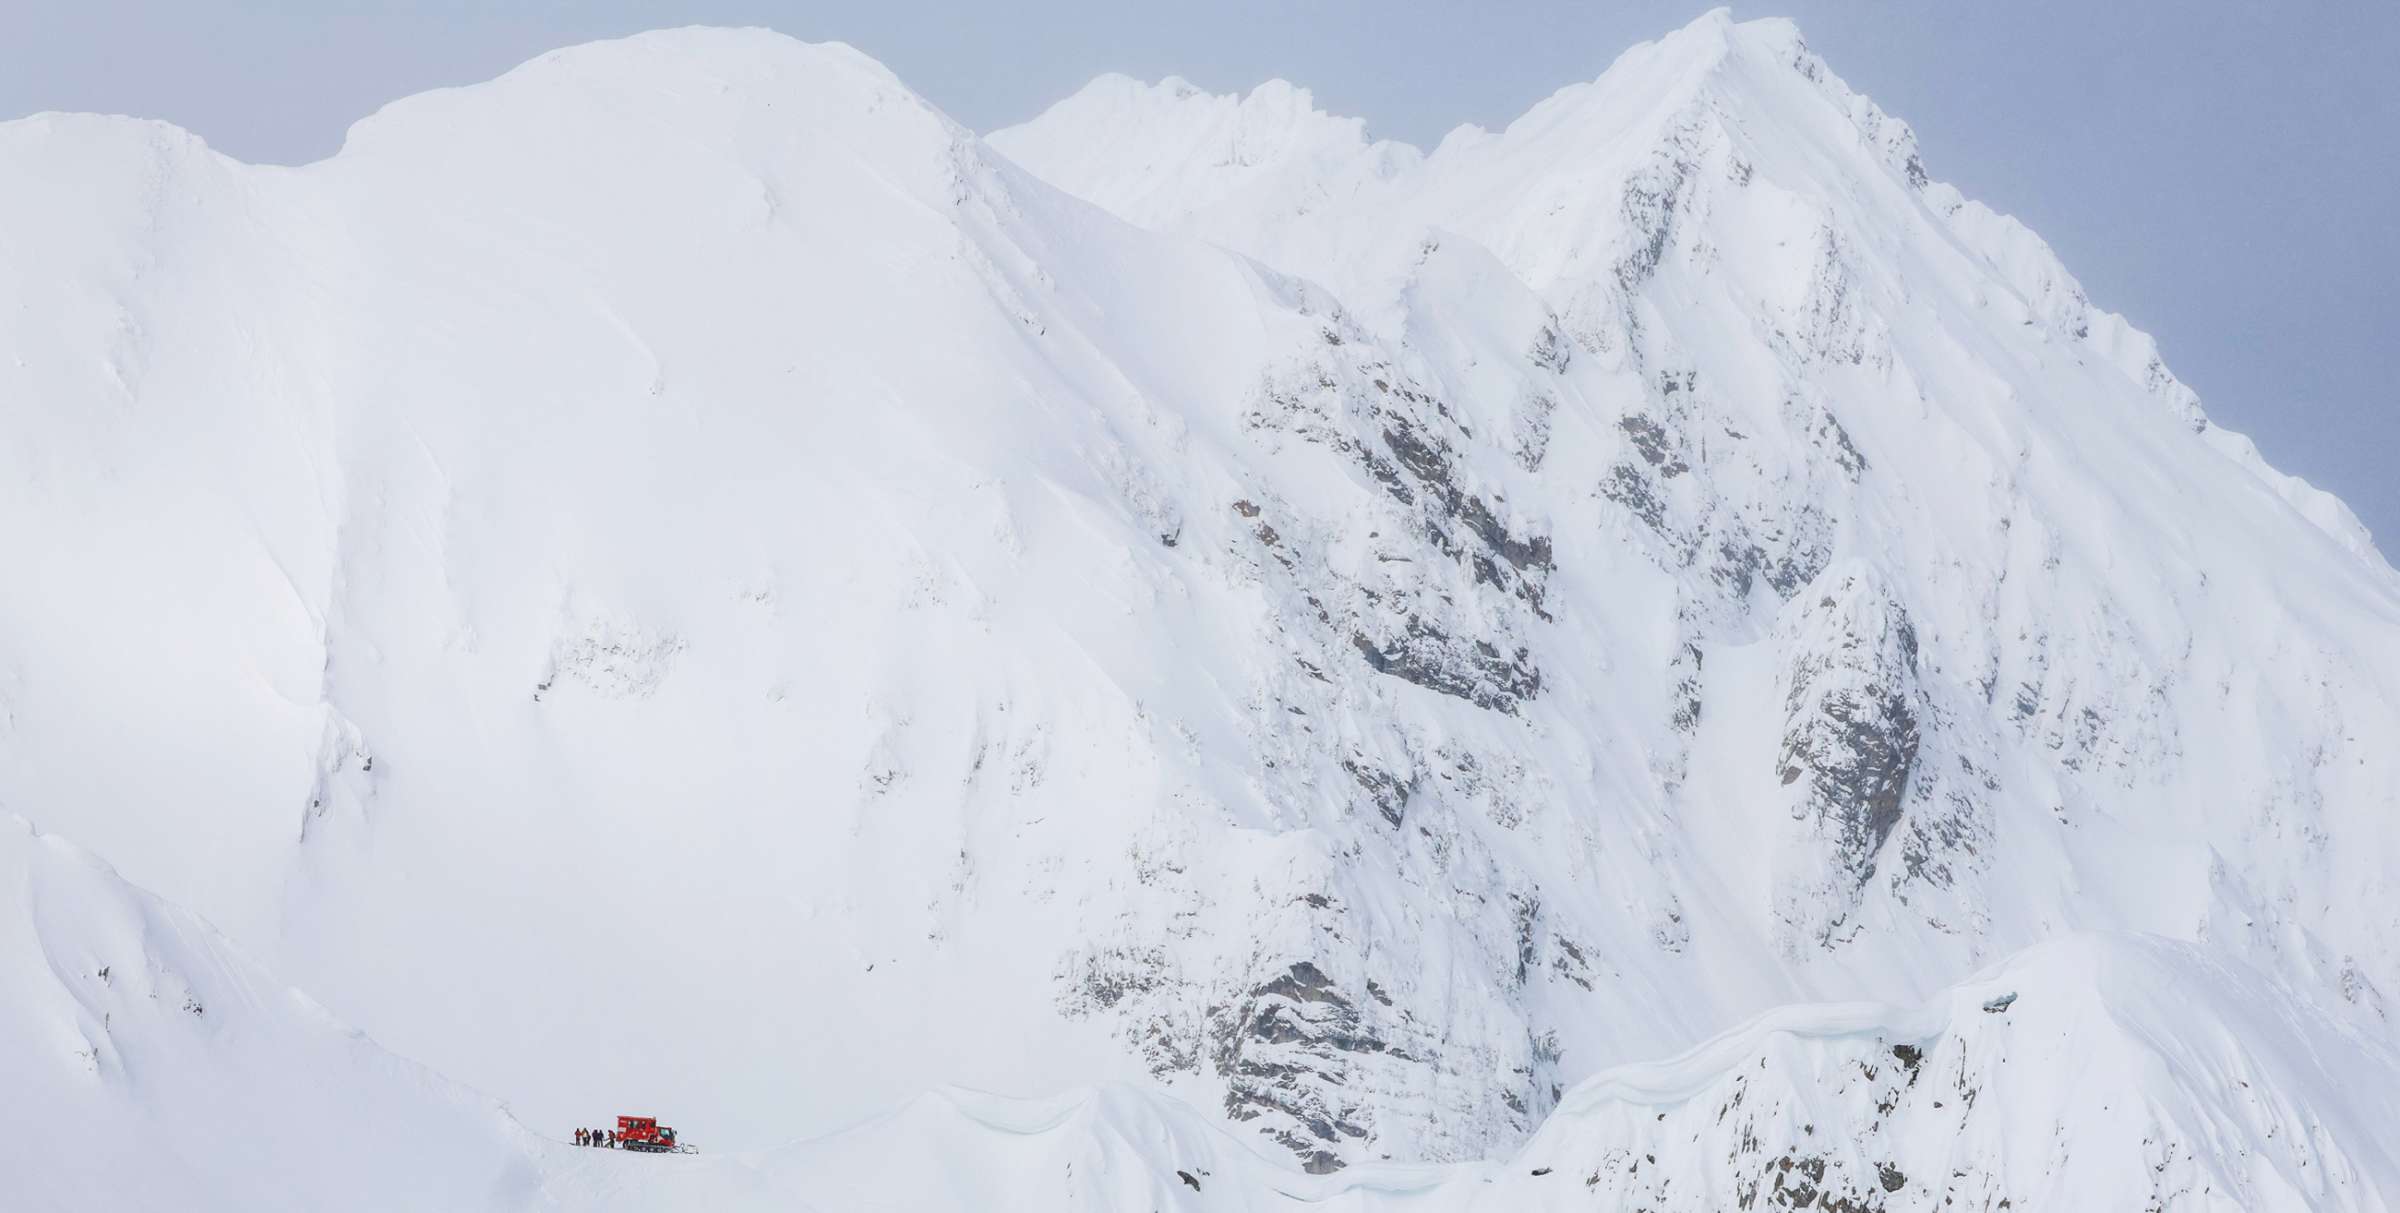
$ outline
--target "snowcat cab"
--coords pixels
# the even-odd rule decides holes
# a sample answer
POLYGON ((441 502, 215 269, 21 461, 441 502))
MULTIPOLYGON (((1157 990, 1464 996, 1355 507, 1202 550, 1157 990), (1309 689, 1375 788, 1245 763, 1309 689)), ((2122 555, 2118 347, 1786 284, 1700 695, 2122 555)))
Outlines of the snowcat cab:
POLYGON ((617 1140, 620 1148, 640 1152, 678 1152, 678 1146, 675 1128, 659 1126, 654 1117, 618 1116, 617 1140))

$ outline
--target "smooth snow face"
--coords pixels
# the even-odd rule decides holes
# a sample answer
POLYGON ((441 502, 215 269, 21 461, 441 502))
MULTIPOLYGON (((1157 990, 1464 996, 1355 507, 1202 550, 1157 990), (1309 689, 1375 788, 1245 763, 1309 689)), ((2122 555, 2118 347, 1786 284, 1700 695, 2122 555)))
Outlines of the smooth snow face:
POLYGON ((393 1058, 303 996, 274 981, 198 918, 128 886, 95 857, 54 836, 37 834, 22 817, 0 812, 0 1054, 8 1098, 0 1103, 0 1131, 19 1144, 8 1182, 8 1207, 31 1210, 114 1208, 244 1209, 533 1207, 541 1173, 526 1151, 542 1143, 495 1107, 419 1067, 393 1058))
MULTIPOLYGON (((1519 1146, 1576 1080, 1683 1048, 1782 1002, 1833 998, 1915 1003, 1997 957, 2080 928, 2149 930, 2258 971, 2273 997, 2337 1007, 2375 1052, 2400 964, 2391 736, 2400 721, 2400 585, 2337 502, 2267 469, 2021 228, 1926 180, 1906 130, 1835 81, 1786 27, 1709 17, 1493 133, 1459 132, 1429 155, 1378 144, 1281 86, 1239 100, 1109 79, 988 149, 857 53, 751 32, 684 30, 554 53, 487 85, 412 98, 359 125, 341 156, 297 171, 240 166, 159 125, 51 115, 1 127, 0 231, 43 233, 0 245, 0 520, 0 801, 195 912, 394 1051, 504 1100, 548 1138, 621 1111, 659 1112, 712 1149, 755 1149, 830 1130, 948 1083, 1037 1097, 1092 1083, 1168 1092, 1309 1170, 1488 1156, 1519 1146)), ((1844 1166, 1933 1167, 1941 1129, 1878 1129, 1847 1102, 1844 1166)), ((2390 1175, 2336 1094, 2287 1091, 2358 1175, 2390 1175)), ((2243 1115, 2228 1088, 2152 1083, 2164 1125, 2243 1115)), ((2158 1192, 2188 1207, 2239 1189, 2225 1137, 2179 1128, 2213 1187, 2158 1192)), ((1804 1101, 1877 1042, 1786 1075, 1777 1100, 1804 1101)), ((1986 1167, 1986 1193, 2063 1193, 2061 1172, 1986 1167)), ((2005 1154, 2048 1148, 2050 1126, 1993 1118, 2005 1154)), ((2302 1207, 2378 1206, 2285 1178, 2302 1207)), ((1692 1188, 1764 1173, 1691 1159, 1692 1188)), ((1576 1149, 1633 1148, 1614 1120, 1576 1149)))

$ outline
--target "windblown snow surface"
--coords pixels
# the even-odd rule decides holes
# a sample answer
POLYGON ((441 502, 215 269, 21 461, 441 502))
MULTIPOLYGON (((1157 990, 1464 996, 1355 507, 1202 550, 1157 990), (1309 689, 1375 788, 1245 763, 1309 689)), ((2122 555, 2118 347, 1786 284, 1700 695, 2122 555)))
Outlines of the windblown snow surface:
POLYGON ((1907 128, 1843 86, 1786 25, 1709 15, 1493 132, 1462 128, 1430 152, 1379 142, 1282 82, 1236 98, 1106 77, 1029 124, 979 141, 857 52, 753 31, 679 30, 552 53, 487 84, 412 97, 357 125, 339 156, 295 170, 235 164, 167 125, 66 114, 0 125, 0 1137, 20 1147, 4 1204, 41 1209, 2384 1209, 2400 1203, 2400 890, 2400 582, 2349 512, 2211 424, 2144 335, 2094 305, 2034 235, 1930 178, 1907 128), (565 1144, 620 1112, 659 1115, 705 1152, 652 1158, 565 1144))

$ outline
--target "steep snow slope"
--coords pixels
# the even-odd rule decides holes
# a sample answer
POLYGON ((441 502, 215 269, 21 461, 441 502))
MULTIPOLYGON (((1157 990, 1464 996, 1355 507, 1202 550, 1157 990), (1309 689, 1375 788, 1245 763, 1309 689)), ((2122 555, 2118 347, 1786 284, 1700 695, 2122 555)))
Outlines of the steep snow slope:
POLYGON ((13 1144, 6 1203, 13 1209, 531 1208, 537 1206, 542 1176, 529 1153, 543 1145, 496 1109, 417 1066, 392 1058, 306 998, 273 981, 200 919, 126 885, 102 862, 59 838, 34 832, 22 817, 0 812, 0 1057, 0 1129, 13 1144))
POLYGON ((1547 546, 1459 475, 1439 410, 1313 290, 1199 245, 1151 238, 1019 178, 855 54, 758 35, 687 31, 559 54, 485 87, 413 99, 362 125, 341 157, 301 171, 247 170, 157 126, 50 117, 8 127, 9 155, 49 189, 11 194, 14 225, 55 239, 10 249, 10 399, 33 402, 37 439, 14 446, 5 556, 39 591, 10 595, 8 797, 196 907, 393 1047, 510 1099, 553 1128, 623 1101, 670 1108, 707 1141, 834 1124, 942 1080, 1018 1091, 1155 1072, 1299 1144, 1333 1128, 1407 1154, 1502 1140, 1530 1128, 1544 1049, 1512 1003, 1531 895, 1510 895, 1477 825, 1397 835, 1405 784, 1385 770, 1432 736, 1468 764, 1517 733, 1547 546), (1338 979, 1388 1048, 1305 1084, 1284 1083, 1283 993, 1338 979), (1426 918, 1390 870, 1472 897, 1426 918), (1353 457, 1384 432, 1421 436, 1407 465, 1353 457), (1124 996, 1189 1010, 1171 1029, 1109 1009, 1124 996))
MULTIPOLYGON (((1269 88, 1240 103, 1114 81, 999 144, 1076 192, 1296 270, 1120 222, 1025 175, 854 52, 754 32, 678 31, 554 53, 489 84, 410 99, 361 124, 337 158, 298 170, 249 168, 155 124, 53 115, 0 126, 0 200, 0 248, 0 566, 0 800, 196 912, 382 1043, 514 1106, 546 1135, 636 1105, 725 1150, 824 1132, 945 1083, 1030 1095, 1117 1081, 1189 1100, 1309 1169, 1487 1156, 1521 1144, 1571 1083, 1804 998, 1916 1003, 1993 958, 2080 928, 2134 928, 2192 942, 2377 1040, 2400 963, 2390 736, 2400 711, 2400 588, 2343 512, 2208 424, 2141 335, 2093 309, 2031 235, 1923 179, 1904 129, 1840 86, 1785 28, 1709 18, 1491 134, 1464 132, 1420 159, 1269 88)), ((2161 1125, 2240 1114, 2168 1084, 2161 1125)), ((1993 1128, 2012 1159, 2050 1126, 1993 1128)))

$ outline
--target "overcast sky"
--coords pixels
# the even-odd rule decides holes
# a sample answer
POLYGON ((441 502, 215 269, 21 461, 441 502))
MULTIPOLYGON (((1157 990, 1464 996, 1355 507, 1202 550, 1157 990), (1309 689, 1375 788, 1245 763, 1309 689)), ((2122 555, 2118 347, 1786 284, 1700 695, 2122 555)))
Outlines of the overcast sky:
MULTIPOLYGON (((2400 107, 2400 4, 2390 0, 1785 0, 1735 6, 1736 16, 1791 15, 1838 74, 1917 127, 1930 171, 2041 232, 2098 301, 2150 331, 2217 421, 2252 434, 2271 461, 2342 495, 2397 559, 2400 552, 2400 107)), ((1169 4, 1075 0, 915 4, 892 0, 416 0, 18 0, 0 27, 0 118, 56 108, 167 118, 242 159, 296 164, 333 153, 349 123, 402 94, 485 79, 548 48, 670 24, 752 24, 859 45, 965 124, 982 130, 1024 119, 1104 70, 1151 78, 1173 73, 1222 92, 1280 76, 1313 88, 1323 108, 1365 117, 1373 134, 1429 145, 1461 121, 1498 126, 1561 85, 1596 75, 1623 47, 1681 25, 1711 5, 1697 0, 1399 0, 1223 0, 1169 4)))

